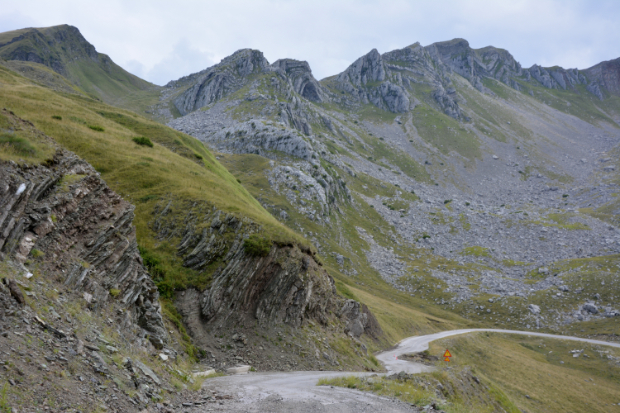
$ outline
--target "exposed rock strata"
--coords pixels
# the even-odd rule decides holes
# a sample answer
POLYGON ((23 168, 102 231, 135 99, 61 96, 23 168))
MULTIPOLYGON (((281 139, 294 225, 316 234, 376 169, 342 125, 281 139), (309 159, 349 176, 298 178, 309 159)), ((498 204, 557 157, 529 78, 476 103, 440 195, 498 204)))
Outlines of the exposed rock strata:
POLYGON ((206 332, 210 329, 255 323, 266 328, 282 325, 296 328, 309 323, 325 326, 334 322, 342 325, 342 333, 349 333, 356 338, 365 333, 374 338, 379 338, 382 334, 378 322, 367 308, 352 300, 346 300, 337 294, 333 278, 321 267, 314 253, 294 245, 273 245, 265 257, 250 255, 244 247, 244 241, 252 234, 261 234, 261 228, 247 218, 241 219, 205 205, 194 205, 165 201, 156 208, 152 226, 162 240, 179 239, 178 252, 186 266, 204 274, 211 273, 209 285, 204 291, 190 290, 177 295, 177 303, 198 345, 207 346, 212 337, 206 332), (188 211, 182 219, 176 215, 179 210, 188 211))
POLYGON ((158 291, 142 263, 138 250, 133 223, 134 207, 111 190, 92 167, 70 152, 59 150, 46 166, 19 166, 11 162, 0 164, 0 253, 3 257, 10 256, 21 262, 42 257, 40 270, 51 276, 55 275, 67 285, 83 293, 93 309, 105 306, 112 300, 117 300, 126 310, 128 324, 138 324, 156 347, 162 347, 167 338, 161 314, 158 291))

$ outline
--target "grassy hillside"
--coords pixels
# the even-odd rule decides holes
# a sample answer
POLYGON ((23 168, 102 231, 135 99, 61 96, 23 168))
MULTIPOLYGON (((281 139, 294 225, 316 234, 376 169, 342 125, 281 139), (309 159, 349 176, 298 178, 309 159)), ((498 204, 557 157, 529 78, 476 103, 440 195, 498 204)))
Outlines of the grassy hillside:
POLYGON ((620 401, 620 374, 618 368, 620 357, 620 351, 614 348, 567 341, 520 336, 480 333, 441 340, 431 343, 429 354, 441 356, 446 348, 450 350, 452 357, 450 366, 472 366, 478 374, 501 389, 522 411, 535 412, 614 412, 612 405, 620 401), (578 349, 579 353, 571 352, 578 349))
MULTIPOLYGON (((56 93, 14 73, 0 66, 0 106, 33 123, 35 127, 69 150, 73 151, 93 165, 112 188, 135 205, 138 244, 157 257, 166 273, 167 280, 176 287, 186 287, 197 274, 181 266, 181 259, 176 256, 175 240, 157 241, 149 227, 153 207, 162 199, 170 199, 181 204, 186 201, 203 202, 240 217, 247 217, 263 226, 266 235, 275 241, 286 243, 292 242, 308 247, 308 242, 272 217, 216 159, 202 143, 191 137, 127 111, 121 110, 79 95, 56 93), (153 143, 152 147, 135 143, 135 137, 145 137, 153 143)), ((11 131, 10 125, 1 125, 3 142, 0 157, 22 163, 42 162, 54 152, 43 136, 19 136, 11 131)))
POLYGON ((114 63, 107 55, 98 53, 92 45, 86 41, 77 28, 66 25, 44 28, 32 28, 0 33, 0 58, 9 61, 27 61, 37 63, 50 69, 63 76, 89 96, 111 103, 129 94, 154 87, 155 86, 133 75, 114 63))

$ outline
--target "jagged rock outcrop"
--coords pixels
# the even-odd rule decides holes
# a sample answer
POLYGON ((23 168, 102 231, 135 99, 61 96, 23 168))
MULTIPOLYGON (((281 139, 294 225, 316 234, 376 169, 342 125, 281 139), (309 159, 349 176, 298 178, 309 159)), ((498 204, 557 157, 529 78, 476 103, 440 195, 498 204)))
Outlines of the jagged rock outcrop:
MULTIPOLYGON (((269 151, 278 151, 318 165, 319 156, 309 138, 296 131, 285 129, 283 124, 269 122, 265 123, 260 120, 236 123, 233 127, 223 129, 205 139, 209 144, 221 151, 236 153, 253 153, 265 156, 269 151)), ((315 141, 314 145, 318 147, 324 146, 315 141)))
POLYGON ((55 156, 44 165, 20 166, 11 162, 0 162, 0 256, 13 258, 20 262, 39 259, 42 263, 38 269, 50 277, 59 277, 68 286, 82 293, 93 309, 103 307, 114 299, 125 309, 127 327, 136 323, 156 347, 161 348, 167 339, 159 302, 159 293, 149 274, 143 265, 138 249, 132 220, 134 207, 110 189, 91 166, 69 151, 58 150, 55 156))
POLYGON ((620 94, 620 58, 602 62, 584 71, 591 82, 588 86, 588 90, 598 96, 602 100, 603 96, 600 90, 601 87, 608 91, 608 92, 616 95, 620 94))
POLYGON ((615 94, 620 93, 620 59, 604 62, 585 70, 569 69, 558 67, 545 68, 536 64, 525 70, 508 51, 490 46, 479 49, 472 49, 467 41, 463 39, 455 39, 450 41, 435 43, 426 47, 435 60, 447 66, 451 70, 469 80, 478 90, 488 92, 481 82, 483 78, 493 78, 517 90, 521 90, 520 81, 529 81, 533 78, 544 87, 552 89, 574 90, 577 85, 587 85, 586 90, 603 100, 601 88, 615 94))
POLYGON ((522 76, 522 70, 521 66, 508 51, 490 46, 480 49, 472 49, 467 41, 463 39, 452 39, 454 40, 443 42, 438 42, 428 46, 425 48, 437 61, 442 63, 452 70, 470 81, 474 87, 482 91, 486 90, 482 84, 481 80, 485 77, 491 77, 511 85, 510 81, 513 76, 522 76))
POLYGON ((390 111, 396 113, 400 113, 408 111, 410 107, 410 100, 402 85, 402 81, 396 76, 389 76, 382 58, 382 57, 375 48, 372 51, 357 60, 343 72, 336 77, 336 84, 338 88, 348 93, 355 99, 362 103, 366 104, 371 103, 376 106, 390 111), (394 80, 398 83, 391 82, 390 79, 394 80))
POLYGON ((206 205, 187 204, 169 200, 161 203, 155 208, 152 226, 162 240, 180 239, 177 254, 183 258, 184 265, 198 272, 204 272, 210 265, 219 263, 211 272, 210 281, 204 290, 198 292, 199 299, 180 305, 187 310, 187 306, 199 306, 201 318, 206 325, 233 325, 246 319, 255 320, 261 325, 270 326, 283 323, 295 327, 310 321, 325 325, 338 313, 338 320, 355 327, 351 330, 356 337, 366 332, 376 339, 381 335, 381 329, 369 310, 353 300, 354 310, 342 310, 346 300, 337 294, 333 278, 319 265, 315 253, 292 244, 286 245, 272 244, 270 250, 264 256, 252 254, 245 246, 245 241, 253 234, 258 234, 262 232, 259 226, 247 218, 239 218, 206 205), (185 211, 184 217, 177 216, 178 211, 185 211))
POLYGON ((174 100, 174 105, 183 116, 189 113, 214 102, 238 90, 248 82, 247 76, 253 73, 258 73, 266 71, 270 63, 264 57, 261 51, 249 49, 243 49, 224 59, 218 64, 202 72, 169 83, 168 86, 173 86, 178 83, 191 83, 190 87, 174 100))
POLYGON ((361 304, 354 300, 347 300, 339 311, 339 316, 348 320, 345 332, 357 337, 361 336, 361 334, 366 333, 374 338, 378 338, 381 333, 381 329, 377 320, 365 304, 361 304))
POLYGON ((328 100, 328 98, 320 83, 313 77, 309 64, 305 61, 299 61, 292 59, 280 59, 273 63, 271 67, 282 72, 282 74, 289 78, 294 91, 306 99, 319 103, 328 100))

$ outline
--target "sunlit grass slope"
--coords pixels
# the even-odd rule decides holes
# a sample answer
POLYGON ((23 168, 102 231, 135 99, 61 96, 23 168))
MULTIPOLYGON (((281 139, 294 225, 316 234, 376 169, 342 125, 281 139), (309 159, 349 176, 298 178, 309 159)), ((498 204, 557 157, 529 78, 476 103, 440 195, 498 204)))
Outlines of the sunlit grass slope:
POLYGON ((450 365, 460 366, 469 365, 478 373, 501 389, 523 412, 609 412, 616 411, 612 404, 616 404, 620 398, 620 350, 609 347, 561 340, 522 336, 479 333, 445 339, 431 343, 430 354, 441 356, 446 348, 450 350, 452 357, 450 365), (584 351, 574 358, 574 350, 584 351))
MULTIPOLYGON (((158 241, 149 227, 155 205, 163 199, 172 200, 176 205, 204 202, 228 213, 249 218, 263 227, 266 236, 277 242, 294 243, 308 247, 308 242, 271 216, 233 176, 222 166, 202 143, 191 137, 137 115, 78 95, 62 94, 40 86, 0 66, 0 108, 6 108, 16 115, 33 123, 36 128, 56 140, 58 144, 76 153, 94 166, 111 188, 136 205, 136 225, 139 244, 155 256, 175 287, 185 287, 195 274, 183 267, 174 247, 174 240, 158 241), (145 137, 154 143, 152 147, 134 143, 135 137, 145 137)), ((10 126, 1 126, 5 140, 20 139, 21 148, 13 144, 3 144, 0 157, 21 162, 38 163, 52 155, 50 149, 44 145, 44 138, 12 131, 10 126)))

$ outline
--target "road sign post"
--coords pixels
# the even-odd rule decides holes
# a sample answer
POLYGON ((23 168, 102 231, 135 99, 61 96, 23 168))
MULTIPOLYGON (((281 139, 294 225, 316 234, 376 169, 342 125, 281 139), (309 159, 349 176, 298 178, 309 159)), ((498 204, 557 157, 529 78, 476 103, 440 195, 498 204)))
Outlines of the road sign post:
POLYGON ((450 357, 452 357, 452 356, 448 349, 447 348, 443 356, 444 357, 444 361, 449 362, 450 362, 450 357))

